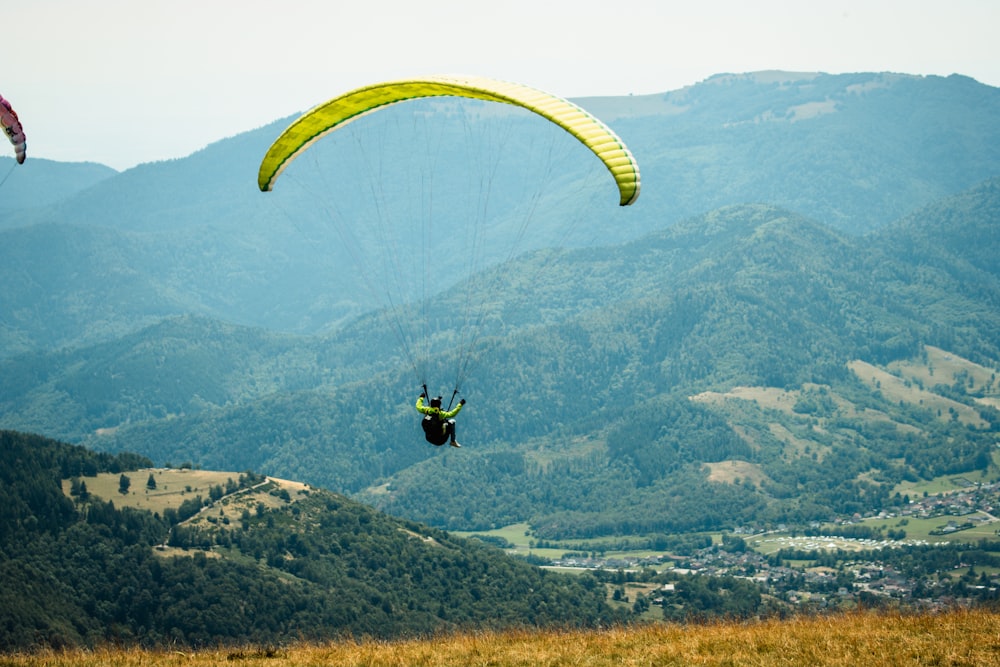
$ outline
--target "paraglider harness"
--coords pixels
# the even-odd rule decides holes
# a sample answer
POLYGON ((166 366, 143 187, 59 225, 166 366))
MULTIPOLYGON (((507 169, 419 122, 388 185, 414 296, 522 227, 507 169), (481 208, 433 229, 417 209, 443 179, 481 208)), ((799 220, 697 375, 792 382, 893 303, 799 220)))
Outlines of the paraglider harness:
MULTIPOLYGON (((421 424, 426 440, 432 444, 439 446, 446 444, 453 437, 455 420, 451 419, 444 420, 440 417, 442 401, 442 397, 429 398, 429 394, 426 384, 423 385, 424 395, 430 399, 430 407, 438 410, 437 414, 430 414, 424 415, 421 424)), ((456 387, 449 402, 448 408, 442 412, 451 412, 453 402, 459 391, 456 387)))

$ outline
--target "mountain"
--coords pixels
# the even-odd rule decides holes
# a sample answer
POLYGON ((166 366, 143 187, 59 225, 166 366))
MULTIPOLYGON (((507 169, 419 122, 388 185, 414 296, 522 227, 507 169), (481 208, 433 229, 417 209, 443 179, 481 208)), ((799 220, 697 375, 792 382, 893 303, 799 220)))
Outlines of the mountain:
POLYGON ((591 577, 562 575, 538 569, 477 541, 465 541, 415 523, 391 519, 339 495, 297 483, 253 474, 148 468, 149 461, 132 455, 109 456, 28 434, 0 430, 0 566, 5 584, 0 592, 0 639, 5 650, 86 647, 108 644, 153 646, 282 645, 291 637, 318 641, 349 637, 393 638, 458 629, 536 626, 587 627, 626 619, 607 605, 604 585, 591 577))
MULTIPOLYGON (((289 197, 277 200, 253 191, 255 157, 280 124, 212 145, 190 158, 129 170, 36 213, 37 222, 3 231, 4 354, 0 364, 0 428, 39 432, 105 452, 134 451, 159 463, 190 462, 217 470, 258 470, 347 494, 397 516, 448 529, 476 530, 525 521, 543 539, 595 538, 807 523, 904 504, 906 483, 952 475, 995 476, 998 346, 996 90, 962 77, 759 73, 723 76, 662 96, 585 101, 625 136, 644 168, 643 194, 636 208, 605 213, 604 191, 569 154, 552 151, 548 168, 584 170, 531 198, 530 227, 518 228, 519 214, 491 216, 476 244, 489 249, 473 263, 430 243, 430 267, 413 270, 390 251, 421 245, 396 231, 357 214, 365 197, 339 199, 350 173, 328 183, 289 173, 289 197), (462 451, 434 449, 420 439, 413 404, 419 390, 408 345, 410 305, 424 323, 435 392, 452 388, 442 369, 461 368, 467 405, 458 422, 462 451), (387 272, 424 291, 385 306, 371 297, 384 279, 349 270, 352 257, 385 250, 387 272), (457 321, 475 303, 481 333, 467 341, 457 321), (504 238, 530 238, 498 265, 496 254, 504 238), (334 210, 348 229, 326 229, 321 215, 334 210), (337 194, 328 212, 304 193, 337 194)), ((515 114, 499 114, 511 125, 515 157, 540 145, 546 130, 515 114)), ((522 164, 491 183, 498 201, 513 202, 520 186, 538 184, 538 174, 522 164)), ((446 101, 415 116, 458 118, 464 132, 484 119, 446 101)), ((479 197, 460 197, 466 173, 446 180, 455 218, 479 197)), ((391 164, 384 181, 409 189, 406 164, 391 164)), ((377 126, 387 149, 399 150, 398 128, 377 126)), ((406 200, 385 191, 371 196, 388 211, 406 200)), ((445 164, 464 153, 444 134, 445 164)), ((365 164, 359 145, 332 146, 356 154, 355 171, 365 164)))
MULTIPOLYGON (((901 482, 980 470, 996 479, 993 455, 998 418, 997 280, 991 272, 975 271, 976 281, 959 283, 953 276, 970 275, 969 259, 996 245, 997 183, 991 182, 912 217, 889 234, 853 239, 782 211, 757 207, 727 209, 678 225, 623 252, 607 272, 627 281, 645 277, 647 288, 623 298, 623 288, 611 283, 617 302, 511 343, 518 353, 504 360, 503 389, 485 404, 506 406, 503 397, 513 396, 520 429, 507 426, 503 445, 485 436, 487 446, 459 458, 437 457, 399 472, 361 497, 389 512, 445 526, 487 527, 528 520, 538 536, 558 539, 801 523, 887 509, 906 501, 895 491, 901 482), (426 503, 446 490, 460 499, 465 515, 440 511, 426 503), (937 259, 930 268, 909 247, 907 233, 937 259), (699 257, 698 250, 715 242, 714 253, 699 257), (940 231, 942 218, 955 224, 940 231)), ((465 426, 479 437, 498 425, 465 426)), ((485 421, 506 422, 504 407, 485 421)))
POLYGON ((630 145, 656 147, 644 169, 644 193, 659 211, 669 211, 669 222, 733 203, 760 202, 780 206, 856 234, 877 228, 937 199, 958 192, 996 175, 997 144, 974 146, 995 131, 988 127, 997 112, 998 90, 957 75, 943 78, 881 73, 835 75, 783 72, 757 72, 744 74, 719 74, 701 83, 663 95, 625 98, 614 110, 602 103, 593 107, 594 114, 604 112, 630 145), (659 123, 646 123, 647 118, 659 118, 659 123))
POLYGON ((36 219, 33 209, 43 208, 69 198, 119 174, 110 167, 94 163, 65 163, 33 157, 18 166, 13 158, 1 157, 0 163, 0 229, 29 223, 36 219))
MULTIPOLYGON (((351 494, 391 514, 449 529, 477 530, 528 521, 540 539, 562 539, 669 533, 821 521, 899 505, 901 482, 979 471, 994 476, 993 450, 1000 421, 998 279, 988 249, 995 249, 1000 190, 993 179, 861 238, 782 209, 761 205, 733 206, 706 213, 630 243, 569 251, 540 273, 532 269, 545 252, 512 263, 506 276, 537 275, 525 299, 512 301, 496 317, 519 324, 481 345, 479 370, 468 388, 469 403, 459 419, 460 453, 436 450, 422 442, 417 431, 412 377, 392 354, 393 340, 377 316, 365 317, 323 338, 285 336, 192 318, 167 322, 110 344, 47 355, 23 356, 3 362, 0 372, 15 380, 2 395, 3 426, 63 434, 103 451, 133 450, 162 462, 192 461, 212 469, 250 468, 351 494)), ((428 308, 448 313, 453 294, 445 292, 428 308)))
POLYGON ((338 144, 334 135, 312 147, 298 174, 287 173, 273 193, 256 192, 256 169, 266 148, 289 118, 211 145, 187 158, 143 165, 116 175, 96 168, 87 187, 81 177, 71 186, 40 190, 58 179, 57 165, 38 162, 35 179, 19 190, 11 179, 4 187, 35 205, 4 213, 0 231, 0 312, 0 356, 105 342, 170 316, 193 314, 288 333, 326 332, 381 303, 380 249, 413 247, 416 214, 426 214, 440 230, 426 256, 434 269, 416 271, 391 259, 390 269, 428 282, 423 298, 508 257, 555 245, 601 245, 632 240, 708 211, 751 202, 780 207, 856 235, 879 229, 939 199, 962 191, 998 174, 1000 91, 965 77, 920 77, 883 73, 837 75, 779 72, 719 75, 687 88, 657 95, 578 100, 611 125, 633 149, 642 169, 643 192, 636 206, 621 212, 609 202, 606 174, 571 138, 525 115, 451 101, 406 104, 369 117, 371 124, 338 144), (457 229, 471 226, 478 232, 449 251, 457 229), (482 165, 478 157, 498 149, 497 163, 482 165), (472 182, 479 166, 486 170, 481 182, 472 182))
POLYGON ((925 209, 879 231, 872 237, 884 248, 888 258, 908 268, 905 273, 884 277, 892 286, 892 299, 921 308, 924 318, 932 322, 944 322, 959 317, 961 322, 957 327, 983 335, 982 342, 988 348, 988 358, 997 358, 998 294, 996 284, 1000 267, 996 260, 995 250, 1000 244, 1000 229, 997 224, 997 203, 1000 199, 1000 183, 994 178, 964 193, 937 202, 925 209))

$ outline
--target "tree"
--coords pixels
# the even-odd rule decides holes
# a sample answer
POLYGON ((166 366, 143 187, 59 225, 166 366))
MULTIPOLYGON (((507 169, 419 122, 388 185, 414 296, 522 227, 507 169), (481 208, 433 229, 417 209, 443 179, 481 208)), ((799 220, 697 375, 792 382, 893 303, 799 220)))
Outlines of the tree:
POLYGON ((151 490, 155 490, 157 488, 157 484, 153 473, 151 472, 149 475, 146 485, 147 489, 151 490))
POLYGON ((123 495, 127 495, 131 484, 130 478, 126 474, 121 474, 119 482, 119 492, 123 495))

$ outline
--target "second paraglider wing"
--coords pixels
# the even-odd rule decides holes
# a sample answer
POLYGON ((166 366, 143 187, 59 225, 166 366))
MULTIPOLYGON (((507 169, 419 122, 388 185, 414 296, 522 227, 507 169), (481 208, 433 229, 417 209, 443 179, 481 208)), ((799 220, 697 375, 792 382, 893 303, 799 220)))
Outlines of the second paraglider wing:
POLYGON ((7 100, 0 96, 0 124, 14 148, 17 162, 22 165, 25 160, 26 156, 26 138, 22 126, 16 113, 11 105, 7 100))

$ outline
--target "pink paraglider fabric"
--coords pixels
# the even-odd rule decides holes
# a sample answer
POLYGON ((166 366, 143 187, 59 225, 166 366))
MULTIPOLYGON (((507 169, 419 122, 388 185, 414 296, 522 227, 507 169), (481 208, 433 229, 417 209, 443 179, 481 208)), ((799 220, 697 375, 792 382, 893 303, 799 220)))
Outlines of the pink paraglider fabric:
POLYGON ((25 161, 26 155, 26 138, 21 124, 16 113, 9 102, 0 95, 0 124, 14 148, 17 161, 20 165, 25 161))

